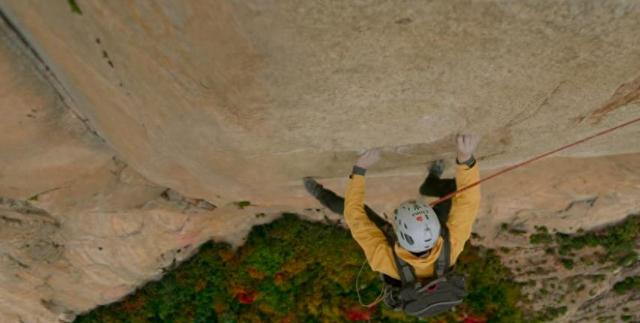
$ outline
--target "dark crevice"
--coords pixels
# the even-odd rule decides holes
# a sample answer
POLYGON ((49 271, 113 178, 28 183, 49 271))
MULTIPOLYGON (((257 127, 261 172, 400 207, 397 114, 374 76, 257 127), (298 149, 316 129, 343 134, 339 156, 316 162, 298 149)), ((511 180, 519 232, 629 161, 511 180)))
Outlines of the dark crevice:
MULTIPOLYGON (((61 226, 60 222, 48 212, 46 210, 38 208, 32 205, 27 201, 17 200, 0 196, 0 206, 4 206, 10 210, 29 217, 30 221, 37 221, 43 223, 48 223, 57 228, 61 226)), ((26 223, 21 219, 17 219, 4 215, 0 215, 0 220, 6 223, 20 224, 21 225, 26 223)))
POLYGON ((72 97, 54 73, 42 56, 31 43, 25 35, 8 16, 5 12, 3 8, 0 8, 0 20, 2 20, 8 29, 27 50, 30 57, 35 60, 37 66, 36 70, 38 70, 52 87, 62 103, 67 109, 83 123, 87 131, 95 136, 101 143, 106 143, 103 137, 99 135, 97 131, 90 126, 89 119, 85 117, 70 106, 69 101, 72 101, 72 97))
POLYGON ((22 224, 23 222, 22 220, 8 217, 4 215, 0 215, 0 220, 7 223, 22 224))
POLYGON ((16 264, 20 267, 24 269, 29 269, 30 267, 30 266, 20 261, 14 257, 10 255, 7 254, 8 259, 10 260, 16 264))
POLYGON ((579 200, 575 200, 570 203, 566 208, 562 210, 562 212, 566 212, 579 205, 586 205, 589 207, 593 207, 598 198, 597 195, 596 197, 579 200))
POLYGON ((31 44, 25 36, 7 16, 2 8, 0 8, 0 18, 7 26, 9 30, 11 30, 20 41, 29 51, 38 62, 48 70, 50 69, 43 59, 31 44))
POLYGON ((184 196, 178 192, 171 189, 167 189, 161 193, 160 197, 164 200, 173 203, 184 211, 189 213, 192 212, 211 211, 215 210, 217 206, 204 199, 198 198, 191 198, 184 196))

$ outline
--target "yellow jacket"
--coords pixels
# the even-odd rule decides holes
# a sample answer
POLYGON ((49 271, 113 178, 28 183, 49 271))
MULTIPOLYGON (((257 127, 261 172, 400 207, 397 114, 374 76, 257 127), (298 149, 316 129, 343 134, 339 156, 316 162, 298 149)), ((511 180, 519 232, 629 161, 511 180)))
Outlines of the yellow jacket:
MULTIPOLYGON (((346 190, 344 216, 353 237, 363 250, 372 270, 383 273, 396 279, 400 279, 390 247, 382 231, 372 222, 367 217, 364 209, 365 177, 360 175, 353 174, 346 190)), ((472 227, 478 212, 480 201, 480 189, 478 185, 453 197, 452 204, 447 224, 450 233, 451 247, 451 264, 454 264, 462 251, 466 242, 470 238, 472 227)), ((443 241, 440 237, 431 251, 426 257, 422 258, 417 257, 396 243, 395 250, 398 256, 413 267, 417 278, 427 278, 434 275, 434 265, 442 249, 443 241)), ((457 165, 455 180, 459 189, 480 179, 477 162, 472 169, 464 165, 457 165)))

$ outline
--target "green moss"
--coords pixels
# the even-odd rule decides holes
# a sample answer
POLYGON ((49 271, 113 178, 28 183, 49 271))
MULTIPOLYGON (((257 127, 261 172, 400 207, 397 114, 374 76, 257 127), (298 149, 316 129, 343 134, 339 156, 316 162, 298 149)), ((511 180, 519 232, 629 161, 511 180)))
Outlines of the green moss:
MULTIPOLYGON (((360 308, 354 286, 355 278, 364 259, 363 253, 348 231, 338 226, 304 221, 293 215, 285 215, 274 222, 253 228, 245 244, 234 252, 228 244, 210 242, 203 245, 195 256, 167 273, 160 281, 151 282, 119 302, 98 308, 77 318, 77 322, 259 322, 263 321, 320 322, 346 322, 345 312, 353 308, 360 308), (256 298, 249 304, 240 303, 242 295, 250 297, 254 290, 256 298)), ((511 272, 504 266, 494 251, 468 245, 458 260, 456 270, 467 275, 468 298, 456 310, 434 319, 440 322, 460 322, 465 315, 485 318, 490 322, 529 322, 517 304, 522 298, 521 284, 515 283, 511 272)), ((363 271, 360 282, 363 300, 368 303, 375 299, 382 287, 377 274, 368 269, 363 271)), ((380 305, 371 313, 371 322, 417 322, 417 320, 387 309, 380 305)))
POLYGON ((566 269, 573 269, 574 265, 574 261, 572 259, 568 258, 561 258, 560 260, 563 265, 566 269))
POLYGON ((71 11, 77 14, 81 15, 82 13, 81 9, 80 8, 76 2, 76 0, 67 0, 68 3, 71 9, 71 11))
POLYGON ((237 201, 232 203, 235 205, 240 209, 244 209, 246 207, 251 206, 251 202, 249 201, 237 201))

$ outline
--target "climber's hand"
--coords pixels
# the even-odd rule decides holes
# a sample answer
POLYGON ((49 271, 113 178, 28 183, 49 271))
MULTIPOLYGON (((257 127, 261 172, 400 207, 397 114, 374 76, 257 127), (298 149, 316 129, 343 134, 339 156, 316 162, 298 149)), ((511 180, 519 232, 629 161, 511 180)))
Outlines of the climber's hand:
POLYGON ((356 163, 356 166, 366 169, 378 162, 380 158, 380 149, 376 148, 372 149, 370 149, 364 152, 358 159, 356 163))
POLYGON ((472 157, 477 147, 480 140, 480 136, 476 134, 458 134, 456 138, 457 144, 457 158, 458 162, 463 163, 468 160, 472 157))

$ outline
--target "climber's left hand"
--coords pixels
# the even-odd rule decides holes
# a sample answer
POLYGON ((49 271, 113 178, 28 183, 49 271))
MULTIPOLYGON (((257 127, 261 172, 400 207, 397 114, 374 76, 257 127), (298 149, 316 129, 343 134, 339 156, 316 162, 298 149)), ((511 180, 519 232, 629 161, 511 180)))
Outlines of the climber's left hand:
POLYGON ((378 148, 373 148, 375 149, 370 149, 364 152, 358 159, 356 163, 356 166, 366 169, 378 162, 380 158, 380 149, 378 148))

